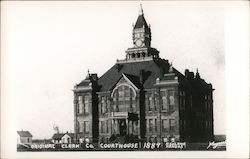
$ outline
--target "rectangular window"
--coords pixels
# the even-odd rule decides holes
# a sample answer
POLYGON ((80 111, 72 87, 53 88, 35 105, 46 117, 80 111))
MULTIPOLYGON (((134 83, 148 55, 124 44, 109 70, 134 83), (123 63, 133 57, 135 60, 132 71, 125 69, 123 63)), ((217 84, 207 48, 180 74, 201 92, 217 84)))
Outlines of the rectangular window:
POLYGON ((105 121, 100 121, 100 131, 101 133, 105 133, 105 121))
POLYGON ((84 123, 80 123, 79 127, 79 131, 80 133, 84 132, 84 123))
POLYGON ((88 95, 86 95, 84 99, 84 113, 88 113, 89 111, 89 104, 90 100, 88 95))
POLYGON ((169 101, 169 111, 173 111, 174 109, 174 103, 175 105, 174 96, 174 91, 172 90, 168 90, 168 95, 169 99, 168 97, 169 101))
POLYGON ((170 127, 169 126, 170 130, 174 130, 175 126, 175 120, 173 119, 169 119, 169 123, 170 127))
POLYGON ((162 122, 162 130, 163 132, 167 132, 168 124, 168 123, 167 119, 163 119, 162 122))
POLYGON ((153 119, 149 119, 149 132, 153 132, 154 124, 154 120, 153 119))
POLYGON ((83 113, 83 101, 82 96, 78 96, 78 110, 79 114, 83 113))
POLYGON ((164 110, 168 111, 168 102, 166 94, 166 91, 163 90, 159 93, 161 94, 162 104, 162 110, 164 110))
POLYGON ((147 96, 149 96, 149 106, 148 104, 149 111, 152 111, 154 107, 154 101, 153 94, 151 93, 147 96))
POLYGON ((84 133, 89 133, 89 122, 88 121, 84 121, 84 133))
POLYGON ((101 114, 107 113, 107 104, 106 97, 101 97, 101 114))

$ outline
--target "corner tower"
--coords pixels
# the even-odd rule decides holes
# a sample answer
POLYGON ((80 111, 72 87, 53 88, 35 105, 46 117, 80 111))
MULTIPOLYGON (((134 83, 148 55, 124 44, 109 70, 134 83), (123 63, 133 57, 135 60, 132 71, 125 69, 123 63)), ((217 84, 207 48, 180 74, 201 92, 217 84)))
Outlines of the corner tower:
POLYGON ((134 26, 133 24, 133 32, 132 36, 133 42, 133 47, 126 50, 126 60, 124 61, 134 61, 138 60, 140 61, 144 59, 160 58, 159 57, 159 51, 154 48, 151 47, 151 30, 150 25, 148 25, 145 19, 142 7, 141 5, 140 8, 141 6, 140 10, 139 15, 135 24, 134 26))

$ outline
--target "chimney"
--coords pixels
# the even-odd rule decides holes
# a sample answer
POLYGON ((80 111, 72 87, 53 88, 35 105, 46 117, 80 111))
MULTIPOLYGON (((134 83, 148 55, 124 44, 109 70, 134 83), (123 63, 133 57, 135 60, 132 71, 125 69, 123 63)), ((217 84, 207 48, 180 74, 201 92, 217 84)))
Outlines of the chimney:
POLYGON ((189 74, 189 70, 187 69, 185 69, 185 77, 188 78, 189 74))
POLYGON ((91 73, 91 77, 92 81, 97 81, 98 79, 98 77, 96 73, 92 74, 91 73))
POLYGON ((190 72, 189 74, 189 78, 192 79, 194 79, 194 72, 190 72))
POLYGON ((144 82, 144 76, 145 72, 144 69, 141 69, 140 72, 140 83, 143 84, 144 82))
POLYGON ((194 72, 189 72, 189 70, 187 69, 185 69, 185 77, 189 80, 190 79, 194 79, 194 72))

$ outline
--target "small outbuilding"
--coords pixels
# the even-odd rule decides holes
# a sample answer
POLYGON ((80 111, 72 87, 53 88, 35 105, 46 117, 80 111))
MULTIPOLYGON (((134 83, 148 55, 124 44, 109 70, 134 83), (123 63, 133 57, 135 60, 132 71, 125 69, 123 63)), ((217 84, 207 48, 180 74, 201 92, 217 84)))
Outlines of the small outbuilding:
POLYGON ((20 144, 32 144, 32 137, 33 137, 31 133, 28 131, 17 131, 17 136, 18 134, 17 139, 17 143, 20 144))
POLYGON ((70 133, 66 132, 67 133, 57 133, 52 136, 52 142, 56 144, 63 143, 72 143, 74 138, 74 133, 70 133))

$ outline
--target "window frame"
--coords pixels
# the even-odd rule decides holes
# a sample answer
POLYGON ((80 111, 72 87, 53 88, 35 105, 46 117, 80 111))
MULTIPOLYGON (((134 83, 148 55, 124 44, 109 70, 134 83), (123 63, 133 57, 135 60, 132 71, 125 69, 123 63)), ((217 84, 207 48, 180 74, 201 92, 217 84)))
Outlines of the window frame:
POLYGON ((176 126, 175 121, 175 119, 169 119, 169 129, 170 131, 174 131, 175 129, 175 124, 176 126), (171 122, 172 121, 174 122, 171 122))

